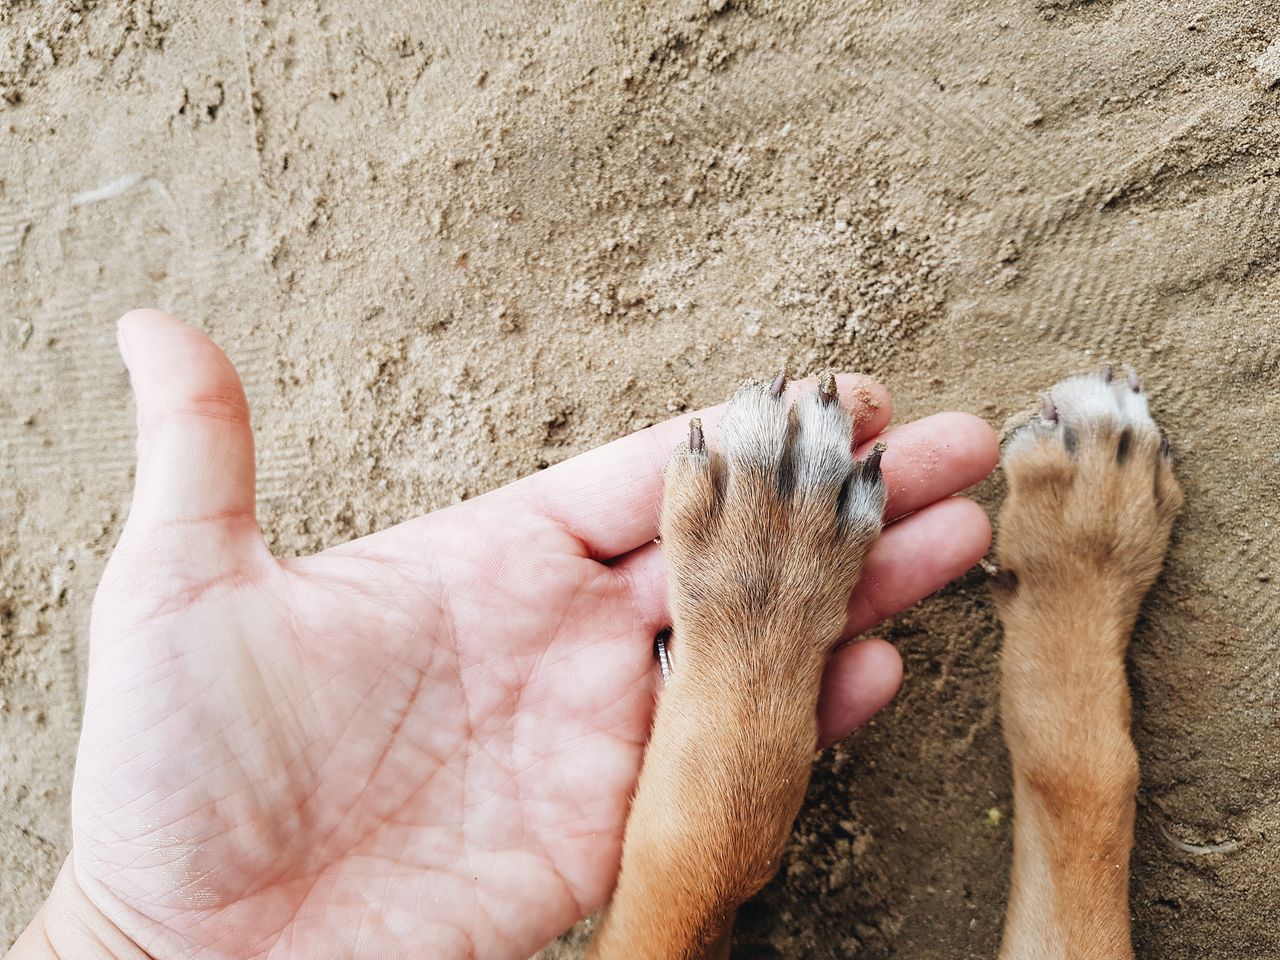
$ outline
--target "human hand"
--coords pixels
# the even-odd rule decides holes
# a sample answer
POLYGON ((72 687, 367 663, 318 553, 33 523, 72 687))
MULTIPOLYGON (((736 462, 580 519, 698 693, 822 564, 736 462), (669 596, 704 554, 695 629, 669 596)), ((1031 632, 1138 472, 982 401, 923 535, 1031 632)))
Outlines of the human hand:
MULTIPOLYGON (((157 958, 525 956, 606 900, 616 874, 628 801, 639 769, 657 687, 652 638, 668 622, 661 548, 655 542, 662 468, 687 419, 654 426, 480 497, 309 557, 273 558, 255 519, 253 442, 242 388, 230 362, 210 340, 171 317, 139 310, 120 321, 121 343, 138 401, 138 477, 129 520, 100 585, 92 616, 88 693, 73 795, 73 848, 65 879, 131 943, 157 958)), ((945 413, 887 431, 890 409, 884 389, 866 379, 840 377, 840 394, 861 422, 861 446, 882 435, 890 520, 850 604, 849 638, 934 591, 977 561, 989 544, 990 526, 978 506, 950 495, 987 475, 997 460, 995 437, 980 419, 945 413)), ((838 649, 827 669, 818 717, 824 743, 848 733, 892 698, 902 673, 898 654, 884 641, 866 640, 838 649)))

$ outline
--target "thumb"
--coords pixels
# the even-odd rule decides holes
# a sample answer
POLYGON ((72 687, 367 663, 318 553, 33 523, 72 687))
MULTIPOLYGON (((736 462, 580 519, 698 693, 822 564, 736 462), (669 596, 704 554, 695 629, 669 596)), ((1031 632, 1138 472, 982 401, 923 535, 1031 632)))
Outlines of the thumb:
POLYGON ((236 370, 223 352, 205 335, 169 315, 153 310, 136 310, 125 315, 118 323, 118 343, 129 372, 136 400, 138 429, 136 486, 127 526, 135 531, 175 524, 215 523, 247 528, 257 535, 255 515, 255 470, 253 441, 246 398, 236 370))

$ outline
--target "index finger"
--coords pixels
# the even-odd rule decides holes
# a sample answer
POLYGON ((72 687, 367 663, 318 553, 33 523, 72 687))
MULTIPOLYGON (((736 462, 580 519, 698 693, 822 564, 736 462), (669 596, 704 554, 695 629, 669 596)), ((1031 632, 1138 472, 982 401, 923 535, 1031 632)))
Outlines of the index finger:
MULTIPOLYGON (((676 445, 687 436, 690 418, 701 417, 709 439, 714 443, 725 403, 660 423, 563 462, 502 488, 502 496, 515 496, 532 509, 556 522, 582 544, 585 554, 607 560, 632 550, 657 536, 662 497, 662 471, 676 445)), ((838 394, 855 422, 855 440, 875 436, 888 425, 892 409, 889 394, 881 384, 863 375, 836 374, 838 394)), ((789 394, 812 389, 815 377, 789 383, 789 394)))

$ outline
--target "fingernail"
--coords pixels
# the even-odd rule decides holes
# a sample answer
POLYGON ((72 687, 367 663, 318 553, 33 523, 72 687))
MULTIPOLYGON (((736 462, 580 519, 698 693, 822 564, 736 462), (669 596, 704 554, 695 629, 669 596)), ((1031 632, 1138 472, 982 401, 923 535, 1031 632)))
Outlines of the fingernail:
POLYGON ((119 352, 126 366, 129 367, 129 362, 127 338, 122 324, 118 322, 117 325, 116 337, 119 352))

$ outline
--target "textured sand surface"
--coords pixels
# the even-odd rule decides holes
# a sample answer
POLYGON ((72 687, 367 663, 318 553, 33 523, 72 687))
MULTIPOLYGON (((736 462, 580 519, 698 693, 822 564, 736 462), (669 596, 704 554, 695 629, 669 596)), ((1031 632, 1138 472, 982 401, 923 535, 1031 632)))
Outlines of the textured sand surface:
MULTIPOLYGON (((259 437, 259 517, 278 553, 308 552, 482 491, 661 418, 722 399, 744 375, 832 366, 877 373, 895 392, 899 420, 947 408, 970 409, 997 424, 1066 372, 1126 360, 1143 372, 1156 414, 1172 435, 1189 504, 1131 650, 1136 737, 1143 762, 1133 886, 1136 941, 1142 958, 1280 957, 1280 568, 1280 397, 1280 3, 1155 0, 919 2, 417 3, 17 0, 0 8, 0 719, 0 945, 12 939, 45 893, 69 843, 66 820, 92 592, 121 524, 132 475, 132 412, 112 326, 125 308, 157 304, 201 324, 227 349, 244 375, 259 437)), ((869 729, 823 756, 787 864, 739 924, 742 957, 994 957, 1007 881, 1010 795, 996 712, 998 632, 980 570, 886 628, 908 663, 902 696, 869 729)), ((993 511, 1001 490, 993 479, 978 494, 993 511)), ((577 956, 572 937, 547 955, 577 956)))

